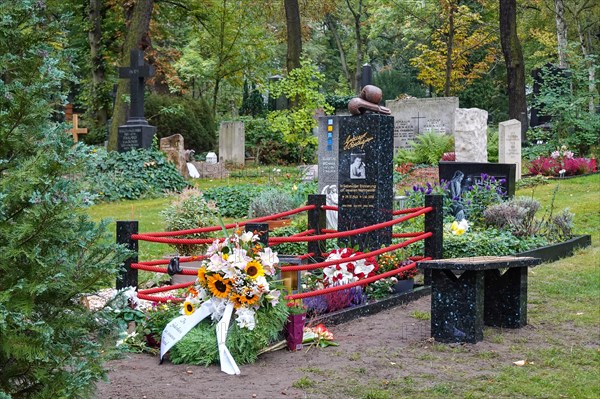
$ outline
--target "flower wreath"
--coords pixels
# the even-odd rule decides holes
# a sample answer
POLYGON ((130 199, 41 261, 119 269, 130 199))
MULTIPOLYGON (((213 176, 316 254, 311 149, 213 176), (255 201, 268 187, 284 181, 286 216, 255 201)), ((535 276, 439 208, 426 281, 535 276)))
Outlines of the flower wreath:
POLYGON ((323 281, 324 286, 340 285, 349 283, 363 279, 375 275, 379 267, 374 256, 358 260, 352 259, 364 253, 349 248, 344 248, 331 251, 327 256, 326 261, 345 259, 348 261, 342 263, 326 267, 322 270, 324 274, 323 281))
POLYGON ((212 301, 215 310, 211 316, 213 320, 220 320, 228 303, 233 303, 238 326, 252 331, 256 325, 256 311, 269 303, 274 306, 278 303, 280 294, 279 290, 271 290, 269 283, 276 271, 275 267, 279 261, 277 254, 267 247, 263 248, 257 235, 251 232, 242 233, 238 231, 223 241, 216 239, 207 251, 206 258, 198 270, 197 279, 194 285, 189 288, 189 293, 183 306, 184 314, 191 315, 203 302, 212 301))

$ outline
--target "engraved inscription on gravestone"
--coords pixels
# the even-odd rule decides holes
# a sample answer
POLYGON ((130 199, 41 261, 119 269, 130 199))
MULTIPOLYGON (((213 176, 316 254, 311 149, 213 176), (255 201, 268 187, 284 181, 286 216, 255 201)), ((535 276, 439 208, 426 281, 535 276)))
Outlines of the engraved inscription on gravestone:
POLYGON ((513 119, 499 123, 499 163, 512 163, 516 164, 516 180, 520 180, 521 176, 522 157, 521 150, 521 122, 513 119))
POLYGON ((439 98, 428 98, 396 100, 390 100, 386 101, 386 107, 390 108, 391 114, 394 118, 394 150, 401 148, 410 148, 409 142, 415 139, 418 135, 423 134, 429 131, 433 131, 438 133, 452 135, 454 132, 454 110, 459 107, 459 101, 457 97, 441 97, 439 98))

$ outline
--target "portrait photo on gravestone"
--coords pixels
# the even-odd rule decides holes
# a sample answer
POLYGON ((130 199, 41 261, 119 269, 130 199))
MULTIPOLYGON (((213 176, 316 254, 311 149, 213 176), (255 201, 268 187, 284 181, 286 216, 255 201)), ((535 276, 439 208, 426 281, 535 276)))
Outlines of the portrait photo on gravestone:
POLYGON ((352 179, 366 179, 366 164, 365 153, 353 153, 351 154, 350 177, 352 179))

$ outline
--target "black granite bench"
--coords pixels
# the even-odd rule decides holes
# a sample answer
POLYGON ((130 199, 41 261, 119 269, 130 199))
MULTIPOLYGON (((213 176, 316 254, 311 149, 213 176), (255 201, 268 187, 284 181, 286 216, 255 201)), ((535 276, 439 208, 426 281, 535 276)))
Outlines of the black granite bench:
POLYGON ((464 342, 475 343, 483 339, 483 325, 511 328, 519 328, 527 324, 527 268, 537 265, 542 262, 539 258, 503 256, 485 256, 481 257, 446 259, 417 262, 418 269, 431 270, 431 336, 438 342, 464 342), (502 274, 502 269, 508 269, 502 274))

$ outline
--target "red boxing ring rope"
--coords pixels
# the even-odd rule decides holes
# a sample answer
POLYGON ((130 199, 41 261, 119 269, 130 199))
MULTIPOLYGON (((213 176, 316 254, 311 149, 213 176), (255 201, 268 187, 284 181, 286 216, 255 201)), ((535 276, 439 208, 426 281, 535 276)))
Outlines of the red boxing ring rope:
MULTIPOLYGON (((355 287, 361 285, 365 285, 383 278, 392 277, 403 271, 411 269, 416 267, 416 262, 411 263, 411 264, 380 274, 360 280, 350 283, 342 285, 330 287, 319 290, 309 292, 301 293, 290 295, 285 296, 285 300, 293 300, 302 299, 306 298, 330 293, 349 288, 355 287)), ((432 258, 423 258, 428 260, 432 258)))
MULTIPOLYGON (((208 227, 198 228, 193 229, 165 232, 152 232, 140 234, 135 234, 130 237, 135 240, 139 240, 152 241, 147 239, 147 237, 166 237, 200 233, 217 231, 222 230, 222 226, 212 226, 208 227)), ((249 223, 258 223, 274 219, 290 216, 297 213, 315 209, 316 205, 306 205, 292 210, 268 216, 247 220, 243 222, 227 224, 224 228, 228 229, 237 227, 241 227, 249 223)))
POLYGON ((346 237, 369 232, 394 225, 432 211, 433 207, 426 207, 424 208, 420 208, 420 210, 397 219, 393 219, 389 221, 362 228, 335 233, 331 233, 305 237, 272 237, 267 241, 271 244, 286 242, 320 241, 327 239, 346 237))
POLYGON ((412 238, 401 243, 392 245, 384 248, 348 258, 344 258, 336 260, 317 263, 308 265, 288 266, 284 266, 280 268, 282 272, 287 271, 295 271, 312 270, 333 265, 350 262, 354 260, 360 260, 375 256, 407 246, 413 243, 427 238, 433 236, 434 233, 428 232, 416 237, 412 238))

